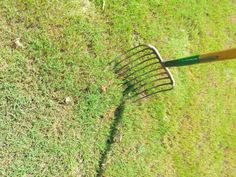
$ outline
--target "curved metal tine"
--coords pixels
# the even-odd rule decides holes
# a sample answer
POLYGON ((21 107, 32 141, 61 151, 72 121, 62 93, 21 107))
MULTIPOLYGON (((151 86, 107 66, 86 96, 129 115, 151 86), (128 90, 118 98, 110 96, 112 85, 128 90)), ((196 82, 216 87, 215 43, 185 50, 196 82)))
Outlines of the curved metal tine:
MULTIPOLYGON (((152 81, 148 83, 145 83, 137 87, 132 90, 133 92, 139 89, 140 88, 145 86, 151 83, 153 83, 157 81, 166 80, 164 79, 169 79, 169 77, 165 77, 163 78, 159 78, 152 81)), ((171 83, 170 82, 170 84, 171 84, 171 83)))
MULTIPOLYGON (((154 73, 156 74, 149 76, 147 79, 147 77, 143 79, 142 79, 137 82, 133 84, 130 85, 132 86, 137 85, 137 84, 142 82, 148 79, 159 76, 160 75, 168 74, 165 72, 161 72, 163 73, 154 73)), ((128 89, 129 85, 128 87, 125 89, 128 89)), ((168 76, 168 78, 169 78, 169 77, 168 76)))
MULTIPOLYGON (((153 58, 149 58, 138 63, 131 67, 129 67, 119 75, 124 75, 124 73, 129 72, 127 71, 134 69, 132 68, 136 68, 140 65, 146 62, 156 59, 156 57, 151 57, 153 58)), ((126 66, 128 66, 127 64, 126 66)))
POLYGON ((158 93, 159 93, 172 90, 174 87, 172 86, 171 88, 160 90, 156 92, 149 94, 137 99, 134 101, 132 102, 136 102, 145 98, 149 97, 158 93))
POLYGON ((113 59, 109 64, 110 64, 116 61, 117 59, 122 57, 123 56, 124 56, 133 50, 134 50, 140 47, 146 47, 144 49, 140 50, 137 52, 136 52, 133 54, 127 57, 126 57, 118 62, 117 64, 119 64, 125 60, 135 55, 148 49, 151 49, 145 45, 140 45, 138 46, 137 46, 128 50, 124 53, 121 54, 113 59))
POLYGON ((155 62, 145 66, 137 70, 136 70, 128 75, 127 77, 126 75, 124 79, 126 79, 133 75, 134 74, 146 68, 156 64, 159 64, 161 62, 157 61, 159 62, 155 62))
POLYGON ((131 51, 139 47, 146 46, 144 45, 140 45, 136 46, 128 50, 123 53, 122 53, 114 58, 114 59, 109 62, 108 64, 110 64, 114 62, 115 62, 116 59, 122 57, 124 55, 125 55, 131 51))
MULTIPOLYGON (((155 54, 152 50, 152 53, 145 54, 139 57, 134 59, 127 63, 117 70, 116 71, 117 73, 128 66, 132 63, 140 59, 150 55, 155 54)), ((153 57, 152 59, 155 59, 156 57, 155 58, 153 57)), ((128 70, 125 70, 126 73, 128 70)))
MULTIPOLYGON (((123 85, 128 84, 126 83, 131 82, 137 79, 150 73, 156 71, 160 69, 163 69, 163 67, 159 67, 157 68, 156 68, 147 72, 137 76, 123 83, 123 85)), ((155 75, 156 75, 156 74, 155 73, 155 75)))
POLYGON ((162 83, 164 84, 159 84, 150 88, 144 90, 135 94, 133 97, 141 94, 146 92, 147 91, 151 90, 155 88, 160 87, 167 85, 173 85, 170 83, 162 83))

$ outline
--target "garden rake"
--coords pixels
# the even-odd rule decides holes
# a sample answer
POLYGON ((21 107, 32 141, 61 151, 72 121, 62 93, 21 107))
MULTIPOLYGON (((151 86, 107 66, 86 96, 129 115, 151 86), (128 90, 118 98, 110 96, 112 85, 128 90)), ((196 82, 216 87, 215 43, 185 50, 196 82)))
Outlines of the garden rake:
POLYGON ((125 52, 114 59, 110 64, 113 64, 113 68, 118 76, 123 78, 124 92, 128 99, 136 98, 135 101, 151 96, 155 94, 173 89, 175 85, 174 79, 171 73, 167 67, 175 67, 195 64, 208 62, 219 61, 236 58, 236 48, 201 55, 197 55, 178 59, 174 60, 164 61, 161 56, 157 49, 153 46, 148 44, 144 44, 135 47, 125 52))

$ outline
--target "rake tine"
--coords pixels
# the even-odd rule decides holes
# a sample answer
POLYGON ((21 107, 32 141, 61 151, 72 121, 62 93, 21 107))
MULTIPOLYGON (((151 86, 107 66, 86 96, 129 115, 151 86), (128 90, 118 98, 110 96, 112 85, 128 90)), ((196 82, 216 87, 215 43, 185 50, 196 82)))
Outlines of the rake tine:
POLYGON ((153 50, 157 57, 161 62, 160 62, 162 66, 167 73, 171 80, 171 83, 173 87, 175 86, 175 82, 173 77, 171 73, 167 67, 165 67, 165 65, 163 63, 162 59, 158 50, 153 46, 148 44, 147 46, 151 48, 151 50, 153 50))
POLYGON ((124 53, 119 55, 112 60, 109 64, 113 63, 113 61, 114 63, 116 59, 117 61, 117 59, 122 57, 123 56, 124 56, 130 52, 130 51, 134 50, 139 47, 147 47, 143 49, 127 57, 126 57, 118 62, 117 64, 119 64, 123 62, 125 60, 132 57, 133 56, 139 53, 149 49, 146 45, 140 45, 138 46, 137 46, 129 50, 124 53))
POLYGON ((123 85, 127 84, 127 83, 137 79, 140 77, 144 76, 155 71, 159 70, 160 69, 164 69, 161 67, 157 68, 156 68, 147 72, 137 76, 133 78, 128 81, 124 82, 123 85))
MULTIPOLYGON (((132 60, 124 65, 115 72, 117 73, 128 66, 129 65, 134 62, 140 59, 141 58, 154 54, 156 53, 153 52, 151 53, 145 54, 139 57, 134 59, 135 60, 132 60)), ((126 69, 125 73, 127 71, 126 69)), ((154 59, 153 57, 152 59, 154 59)), ((156 58, 156 57, 155 56, 155 58, 156 58)))
POLYGON ((155 94, 173 89, 175 82, 172 75, 166 67, 157 49, 153 46, 148 44, 149 45, 143 44, 145 45, 140 45, 133 48, 120 55, 111 61, 109 64, 113 63, 112 65, 113 69, 118 76, 121 76, 124 81, 120 84, 125 88, 122 92, 127 93, 124 99, 138 100, 143 99, 150 96, 155 94), (136 96, 138 98, 131 99, 136 96))
POLYGON ((139 71, 140 71, 146 68, 156 64, 159 64, 161 62, 157 61, 159 62, 155 62, 145 66, 137 70, 136 70, 124 78, 127 79, 128 78, 132 75, 138 72, 139 71))
POLYGON ((160 87, 167 85, 171 85, 171 83, 162 83, 164 84, 160 84, 152 87, 144 90, 140 92, 135 94, 134 96, 136 96, 146 92, 149 90, 151 90, 155 88, 160 87))
POLYGON ((158 73, 154 75, 152 75, 147 78, 147 77, 141 80, 140 80, 137 82, 131 85, 132 86, 136 85, 148 79, 153 77, 157 77, 157 76, 166 74, 166 72, 161 72, 163 73, 158 73))
POLYGON ((156 57, 151 57, 153 58, 149 58, 138 63, 131 67, 129 67, 119 75, 122 75, 130 70, 133 70, 131 69, 135 68, 140 65, 146 62, 156 59, 156 57))
MULTIPOLYGON (((172 86, 171 88, 160 90, 156 92, 149 94, 137 99, 134 101, 132 102, 136 102, 143 99, 156 94, 159 93, 171 90, 175 87, 172 86)), ((131 98, 132 98, 132 97, 131 96, 131 98)))
POLYGON ((157 81, 168 79, 169 79, 169 77, 165 77, 163 78, 159 78, 152 81, 148 83, 143 84, 133 89, 132 91, 135 91, 142 87, 143 87, 151 83, 153 83, 157 81))
POLYGON ((125 55, 131 51, 139 47, 143 46, 145 45, 139 45, 137 46, 132 48, 117 56, 112 60, 108 63, 108 65, 114 62, 115 62, 116 59, 121 57, 125 55))

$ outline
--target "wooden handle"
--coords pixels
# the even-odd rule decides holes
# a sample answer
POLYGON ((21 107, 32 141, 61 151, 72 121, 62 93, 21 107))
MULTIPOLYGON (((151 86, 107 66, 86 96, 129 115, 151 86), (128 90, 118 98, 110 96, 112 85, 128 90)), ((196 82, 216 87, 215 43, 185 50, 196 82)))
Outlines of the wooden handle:
POLYGON ((236 48, 234 48, 230 49, 221 51, 215 52, 210 53, 201 55, 199 57, 200 62, 204 62, 219 61, 231 59, 236 59, 236 48))
POLYGON ((229 59, 236 59, 236 48, 232 48, 234 49, 230 49, 222 51, 205 54, 201 55, 197 55, 183 58, 180 58, 175 60, 165 61, 163 64, 167 67, 175 67, 189 65, 201 63, 207 62, 220 61, 226 60, 229 59))

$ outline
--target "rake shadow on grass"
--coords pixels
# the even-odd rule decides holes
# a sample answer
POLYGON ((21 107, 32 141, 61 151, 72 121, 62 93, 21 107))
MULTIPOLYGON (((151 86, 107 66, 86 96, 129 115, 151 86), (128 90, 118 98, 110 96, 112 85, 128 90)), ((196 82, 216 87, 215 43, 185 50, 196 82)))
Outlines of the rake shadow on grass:
POLYGON ((112 146, 115 142, 115 137, 117 133, 118 129, 118 126, 121 121, 123 117, 123 114, 125 109, 126 97, 132 88, 133 87, 129 84, 131 83, 127 83, 128 87, 130 87, 131 88, 124 91, 123 90, 123 95, 120 101, 120 103, 117 107, 114 113, 114 118, 110 127, 109 135, 106 141, 106 143, 105 150, 103 151, 99 160, 99 164, 96 173, 97 171, 96 176, 98 177, 102 177, 105 169, 105 164, 107 160, 108 153, 110 152, 112 146))
MULTIPOLYGON (((130 80, 124 79, 123 87, 124 86, 126 85, 126 89, 123 90, 122 99, 121 97, 120 103, 116 109, 114 114, 114 118, 110 127, 109 135, 106 141, 106 143, 105 150, 103 151, 99 160, 99 162, 96 175, 98 177, 102 177, 105 170, 105 166, 107 159, 108 154, 110 151, 113 143, 115 143, 115 137, 117 133, 118 129, 119 128, 117 128, 123 117, 123 115, 125 108, 125 104, 128 98, 130 100, 135 97, 139 97, 137 93, 131 97, 130 98, 129 94, 135 91, 136 85, 135 83, 131 82, 132 81, 136 81, 137 78, 136 78, 132 80, 130 80)), ((140 98, 133 101, 130 102, 137 102, 142 99, 146 97, 147 96, 140 98)), ((114 71, 116 67, 117 67, 116 62, 115 65, 113 68, 114 71)), ((163 91, 158 91, 160 92, 167 91, 165 90, 161 90, 163 91)))
POLYGON ((102 177, 103 173, 105 169, 105 165, 107 158, 107 156, 111 149, 113 143, 115 143, 115 139, 114 139, 117 133, 118 128, 117 128, 119 124, 120 123, 123 116, 123 114, 125 107, 125 102, 123 98, 122 97, 121 102, 117 108, 116 109, 114 114, 114 118, 112 123, 110 127, 110 130, 109 135, 106 142, 106 146, 105 149, 101 155, 99 162, 99 165, 97 171, 97 177, 102 177))

